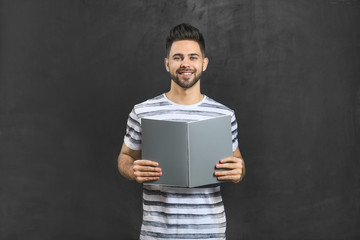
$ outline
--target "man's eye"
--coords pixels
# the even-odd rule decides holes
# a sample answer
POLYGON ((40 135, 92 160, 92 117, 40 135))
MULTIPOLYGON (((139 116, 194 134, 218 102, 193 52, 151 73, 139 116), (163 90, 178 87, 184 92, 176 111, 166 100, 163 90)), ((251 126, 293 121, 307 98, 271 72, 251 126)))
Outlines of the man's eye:
POLYGON ((193 60, 197 60, 198 58, 196 57, 192 57, 189 59, 193 60))
POLYGON ((182 59, 179 57, 174 57, 173 59, 177 61, 182 59))

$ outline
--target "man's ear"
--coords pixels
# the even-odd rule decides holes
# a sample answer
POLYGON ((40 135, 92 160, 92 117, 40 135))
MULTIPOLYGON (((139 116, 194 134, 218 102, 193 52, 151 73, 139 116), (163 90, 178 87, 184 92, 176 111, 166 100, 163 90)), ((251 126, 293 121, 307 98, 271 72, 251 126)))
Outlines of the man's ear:
POLYGON ((209 61, 209 60, 206 56, 203 60, 203 70, 204 72, 207 68, 209 61))
POLYGON ((168 73, 169 71, 169 62, 168 58, 165 58, 164 61, 165 67, 167 71, 168 73))

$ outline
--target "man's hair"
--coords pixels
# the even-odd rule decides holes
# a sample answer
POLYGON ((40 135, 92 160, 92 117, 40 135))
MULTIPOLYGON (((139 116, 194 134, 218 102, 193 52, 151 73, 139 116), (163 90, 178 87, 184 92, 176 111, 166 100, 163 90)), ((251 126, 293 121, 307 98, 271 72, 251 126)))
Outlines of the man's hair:
POLYGON ((169 33, 166 39, 166 50, 167 56, 169 56, 170 50, 173 43, 173 42, 181 40, 191 40, 195 41, 199 44, 202 55, 205 56, 205 42, 203 36, 200 31, 196 28, 188 24, 184 23, 182 23, 172 28, 169 33))

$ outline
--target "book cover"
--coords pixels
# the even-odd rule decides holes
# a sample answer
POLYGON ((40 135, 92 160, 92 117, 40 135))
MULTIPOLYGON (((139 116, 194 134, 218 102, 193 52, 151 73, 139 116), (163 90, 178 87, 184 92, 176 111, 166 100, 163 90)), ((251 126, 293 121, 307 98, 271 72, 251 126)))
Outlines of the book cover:
POLYGON ((145 118, 142 119, 142 159, 152 160, 158 162, 161 169, 162 167, 162 175, 158 181, 148 182, 145 184, 158 184, 170 186, 187 187, 196 187, 221 182, 213 174, 215 170, 215 165, 220 159, 233 155, 232 148, 231 117, 227 115, 222 116, 199 121, 187 122, 160 120, 145 118))

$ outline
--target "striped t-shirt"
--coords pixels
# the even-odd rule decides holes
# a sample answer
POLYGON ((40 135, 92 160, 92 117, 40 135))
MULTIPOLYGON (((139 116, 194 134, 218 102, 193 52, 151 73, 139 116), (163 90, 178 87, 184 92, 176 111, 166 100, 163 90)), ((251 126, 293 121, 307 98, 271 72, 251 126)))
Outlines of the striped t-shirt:
MULTIPOLYGON (((209 239, 214 240, 225 239, 226 223, 225 213, 220 190, 220 184, 211 185, 195 188, 185 188, 155 185, 143 185, 143 219, 140 236, 140 240, 165 239, 209 239)), ((223 115, 231 115, 232 136, 233 150, 234 152, 238 145, 237 134, 237 124, 234 111, 206 96, 199 103, 191 105, 180 105, 173 102, 168 99, 165 94, 156 97, 139 104, 135 105, 128 118, 126 134, 124 140, 125 144, 130 148, 134 150, 141 150, 141 119, 144 117, 162 120, 185 121, 197 121, 223 115)))

